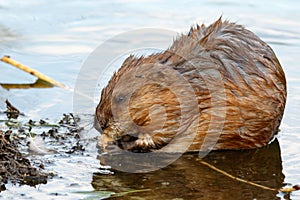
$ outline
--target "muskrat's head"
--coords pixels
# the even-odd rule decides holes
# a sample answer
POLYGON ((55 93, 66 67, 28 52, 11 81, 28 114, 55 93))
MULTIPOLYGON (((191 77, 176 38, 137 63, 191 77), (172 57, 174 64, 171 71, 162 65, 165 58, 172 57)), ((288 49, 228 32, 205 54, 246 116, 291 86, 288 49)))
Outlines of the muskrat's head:
POLYGON ((177 130, 181 115, 180 103, 176 94, 172 92, 171 87, 176 81, 176 79, 171 80, 167 71, 161 70, 161 64, 156 63, 152 63, 150 59, 142 57, 138 59, 130 56, 123 64, 119 71, 115 73, 109 83, 102 91, 100 102, 96 109, 95 122, 96 125, 102 133, 99 142, 99 146, 105 148, 111 144, 119 146, 119 148, 127 150, 151 151, 160 148, 169 142, 173 136, 173 132, 177 130))

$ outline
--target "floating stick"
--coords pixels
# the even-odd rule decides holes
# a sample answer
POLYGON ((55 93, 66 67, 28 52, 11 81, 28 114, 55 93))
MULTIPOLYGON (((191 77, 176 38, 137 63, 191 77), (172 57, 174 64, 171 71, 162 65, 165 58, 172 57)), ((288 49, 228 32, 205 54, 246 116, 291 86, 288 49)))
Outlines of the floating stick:
POLYGON ((64 88, 66 87, 62 84, 41 73, 35 70, 30 68, 30 67, 24 65, 12 59, 8 56, 3 56, 5 57, 1 58, 1 61, 7 63, 20 69, 32 75, 37 77, 38 79, 42 80, 47 83, 53 86, 60 87, 60 88, 64 88))

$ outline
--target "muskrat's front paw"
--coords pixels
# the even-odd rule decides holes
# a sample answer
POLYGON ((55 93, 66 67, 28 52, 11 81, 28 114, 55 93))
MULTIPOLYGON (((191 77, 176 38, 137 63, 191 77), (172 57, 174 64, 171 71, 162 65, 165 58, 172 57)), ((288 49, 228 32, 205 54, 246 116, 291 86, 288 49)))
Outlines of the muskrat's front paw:
POLYGON ((112 154, 115 153, 119 153, 121 150, 116 144, 115 142, 108 142, 104 144, 102 144, 98 142, 97 146, 98 150, 99 155, 100 154, 104 153, 108 153, 112 154))
POLYGON ((100 136, 97 144, 98 152, 99 154, 104 153, 114 153, 118 151, 120 151, 120 149, 116 144, 116 142, 112 140, 112 139, 107 136, 103 134, 103 135, 100 136))

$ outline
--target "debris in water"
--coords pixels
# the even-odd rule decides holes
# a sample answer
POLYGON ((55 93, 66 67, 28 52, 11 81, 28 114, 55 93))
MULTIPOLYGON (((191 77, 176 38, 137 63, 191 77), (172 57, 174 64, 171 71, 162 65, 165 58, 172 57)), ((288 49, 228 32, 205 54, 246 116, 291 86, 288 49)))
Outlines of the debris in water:
POLYGON ((20 113, 20 111, 16 108, 6 99, 5 104, 6 102, 7 110, 3 113, 6 113, 7 118, 10 119, 17 119, 19 117, 20 113))
POLYGON ((0 167, 1 165, 0 172, 1 176, 0 181, 0 191, 5 190, 5 185, 9 180, 13 183, 26 184, 32 186, 39 184, 46 184, 48 176, 40 171, 35 167, 30 165, 30 161, 26 158, 24 156, 18 149, 18 139, 11 137, 12 131, 10 130, 4 132, 0 129, 0 167))
POLYGON ((17 184, 34 186, 40 184, 46 184, 48 178, 52 177, 56 174, 49 173, 42 160, 38 165, 34 162, 30 163, 30 155, 61 154, 82 154, 85 150, 85 145, 81 142, 80 132, 83 128, 78 125, 80 118, 71 114, 64 114, 61 120, 57 123, 51 123, 44 119, 41 119, 37 121, 30 119, 24 119, 28 122, 18 116, 23 114, 6 99, 7 110, 1 114, 5 119, 0 119, 1 126, 0 131, 0 192, 6 189, 5 185, 9 182, 17 184))

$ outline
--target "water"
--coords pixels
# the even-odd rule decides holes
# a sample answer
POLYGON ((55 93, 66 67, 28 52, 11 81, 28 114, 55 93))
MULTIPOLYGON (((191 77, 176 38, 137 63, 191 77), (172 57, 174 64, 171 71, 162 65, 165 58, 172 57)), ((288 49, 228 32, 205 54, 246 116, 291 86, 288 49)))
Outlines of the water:
MULTIPOLYGON (((15 0, 0 0, 0 56, 9 55, 13 58, 26 64, 68 86, 71 90, 63 90, 58 88, 46 89, 12 90, 7 91, 0 87, 0 110, 5 110, 4 99, 8 98, 13 104, 18 106, 29 117, 37 120, 46 117, 57 121, 63 113, 73 112, 73 91, 78 75, 86 59, 94 49, 107 40, 119 34, 141 28, 168 29, 178 33, 182 32, 186 33, 191 25, 198 23, 211 23, 222 15, 224 19, 238 22, 254 32, 270 45, 274 50, 281 63, 286 74, 288 85, 288 100, 278 139, 281 157, 276 159, 276 168, 279 179, 284 175, 284 183, 300 183, 300 155, 299 151, 300 113, 300 71, 298 64, 300 45, 299 1, 240 1, 236 0, 228 1, 217 0, 213 1, 137 1, 133 0, 125 1, 118 0, 112 1, 85 1, 81 0, 71 1, 63 1, 29 0, 22 2, 15 0)), ((34 188, 25 186, 20 187, 8 186, 8 190, 0 193, 3 198, 11 198, 77 199, 95 195, 108 195, 112 192, 121 192, 144 188, 150 188, 151 192, 132 193, 131 197, 159 198, 158 194, 165 198, 169 199, 177 197, 185 199, 206 199, 210 198, 219 199, 225 198, 240 199, 267 199, 284 198, 282 194, 274 194, 232 181, 199 165, 194 158, 183 158, 165 169, 148 174, 140 175, 117 174, 109 177, 99 176, 99 164, 96 159, 95 150, 92 146, 87 152, 91 156, 64 158, 48 157, 54 164, 47 166, 58 173, 58 177, 50 180, 48 184, 34 188), (98 190, 105 190, 109 193, 97 193, 98 190)), ((1 62, 0 83, 29 83, 34 82, 35 78, 1 62)), ((264 179, 259 183, 277 187, 276 178, 272 179, 265 169, 260 163, 247 162, 239 153, 240 162, 244 164, 231 171, 233 173, 247 173, 247 167, 252 166, 264 179)), ((92 106, 83 111, 92 114, 91 110, 98 99, 100 86, 92 86, 88 94, 93 94, 90 99, 92 106)), ((222 159, 222 154, 210 159, 223 161, 222 168, 230 170, 231 163, 226 163, 226 156, 236 158, 235 154, 228 153, 222 159)), ((114 41, 120 44, 133 44, 138 42, 131 38, 121 41, 114 41)), ((296 192, 289 197, 293 199, 300 199, 300 193, 296 192)), ((109 70, 103 78, 107 80, 113 70, 109 70)), ((256 176, 249 175, 244 177, 249 179, 258 180, 256 176)), ((108 52, 117 50, 108 48, 108 52)), ((87 131, 86 135, 93 134, 87 131)), ((103 69, 104 65, 98 68, 103 69)))

